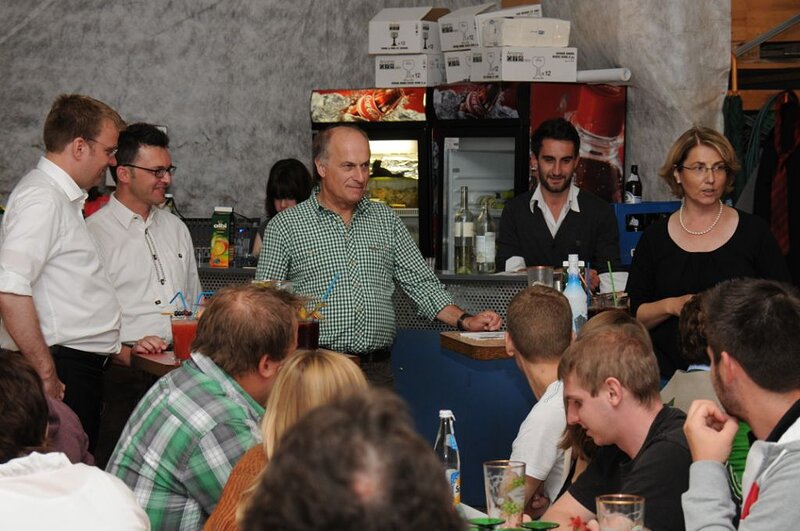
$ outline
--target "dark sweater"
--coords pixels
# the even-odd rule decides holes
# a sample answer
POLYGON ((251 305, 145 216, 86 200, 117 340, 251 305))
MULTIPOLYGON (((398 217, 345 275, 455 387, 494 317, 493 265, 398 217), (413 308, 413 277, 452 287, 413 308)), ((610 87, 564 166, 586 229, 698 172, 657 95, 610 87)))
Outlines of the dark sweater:
POLYGON ((550 233, 541 210, 541 202, 532 213, 529 205, 534 191, 530 191, 515 198, 506 205, 501 217, 496 262, 498 270, 505 271, 505 261, 512 256, 523 256, 527 266, 540 265, 549 265, 560 268, 569 254, 577 253, 580 259, 590 262, 593 268, 606 271, 606 261, 610 261, 615 268, 619 262, 618 231, 614 211, 609 203, 588 192, 580 191, 578 195, 579 213, 569 210, 554 239, 550 233))

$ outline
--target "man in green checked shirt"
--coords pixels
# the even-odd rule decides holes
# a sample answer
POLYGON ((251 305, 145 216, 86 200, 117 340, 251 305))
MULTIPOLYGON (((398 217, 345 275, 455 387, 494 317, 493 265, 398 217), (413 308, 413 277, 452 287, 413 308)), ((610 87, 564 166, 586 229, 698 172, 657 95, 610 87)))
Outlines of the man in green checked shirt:
POLYGON ((218 502, 223 488, 234 465, 245 452, 261 442, 260 420, 274 379, 285 357, 296 349, 298 299, 289 293, 250 284, 222 289, 215 294, 199 322, 191 358, 157 382, 141 400, 128 421, 106 469, 128 485, 147 514, 153 530, 200 530, 218 502))
POLYGON ((320 326, 320 345, 333 350, 358 355, 364 372, 372 384, 392 386, 393 378, 389 357, 395 334, 395 317, 391 298, 397 283, 416 304, 420 314, 463 330, 478 331, 498 330, 503 322, 494 311, 484 311, 472 316, 454 304, 451 296, 428 267, 402 221, 385 205, 375 203, 364 197, 369 176, 370 151, 367 134, 355 126, 337 125, 321 132, 314 138, 313 153, 319 184, 308 200, 282 212, 267 225, 255 279, 281 279, 293 281, 296 292, 321 298, 334 276, 338 275, 336 286, 328 298, 320 326))

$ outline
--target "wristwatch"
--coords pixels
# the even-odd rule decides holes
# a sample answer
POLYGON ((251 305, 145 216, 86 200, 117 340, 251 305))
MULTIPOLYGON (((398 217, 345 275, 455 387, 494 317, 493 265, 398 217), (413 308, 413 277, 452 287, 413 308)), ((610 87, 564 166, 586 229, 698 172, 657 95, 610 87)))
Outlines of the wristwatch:
POLYGON ((464 322, 466 318, 473 317, 473 315, 467 312, 465 312, 461 314, 461 315, 458 319, 456 325, 458 330, 463 331, 467 330, 464 326, 464 322))

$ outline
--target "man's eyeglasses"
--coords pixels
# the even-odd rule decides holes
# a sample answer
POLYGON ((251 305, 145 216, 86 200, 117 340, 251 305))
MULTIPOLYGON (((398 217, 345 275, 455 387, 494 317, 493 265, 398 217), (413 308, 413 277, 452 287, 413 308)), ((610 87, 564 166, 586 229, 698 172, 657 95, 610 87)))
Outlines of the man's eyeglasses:
POLYGON ((688 171, 694 176, 700 178, 704 177, 708 171, 711 171, 715 177, 723 177, 727 175, 728 167, 723 163, 719 163, 710 167, 700 164, 692 166, 678 166, 678 169, 688 171))
POLYGON ((166 168, 161 167, 152 169, 131 164, 121 164, 124 166, 133 168, 138 169, 152 173, 156 178, 161 179, 165 177, 168 172, 172 176, 174 175, 177 168, 173 165, 166 168))
POLYGON ((115 155, 118 151, 118 147, 114 146, 109 146, 97 140, 93 139, 86 139, 87 142, 93 142, 99 144, 104 147, 105 154, 110 158, 115 155))

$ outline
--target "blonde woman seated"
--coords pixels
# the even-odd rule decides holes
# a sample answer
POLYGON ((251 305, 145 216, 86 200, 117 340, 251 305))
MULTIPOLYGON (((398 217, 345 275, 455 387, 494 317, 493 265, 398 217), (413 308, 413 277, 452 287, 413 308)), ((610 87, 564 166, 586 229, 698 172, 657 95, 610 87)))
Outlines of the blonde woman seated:
POLYGON ((235 466, 224 488, 220 501, 205 526, 206 531, 238 530, 237 515, 243 513, 251 492, 274 452, 283 434, 308 411, 351 392, 368 388, 367 382, 360 368, 352 361, 342 355, 318 350, 314 351, 301 351, 289 357, 280 370, 266 405, 266 413, 262 421, 263 444, 250 449, 235 466))

